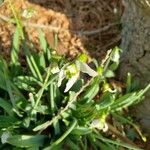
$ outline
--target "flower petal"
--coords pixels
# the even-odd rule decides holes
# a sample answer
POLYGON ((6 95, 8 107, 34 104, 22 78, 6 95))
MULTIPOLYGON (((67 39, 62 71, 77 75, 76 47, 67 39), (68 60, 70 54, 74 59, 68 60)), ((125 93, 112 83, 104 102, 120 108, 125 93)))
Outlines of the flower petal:
POLYGON ((76 61, 76 65, 79 67, 80 71, 87 74, 92 77, 94 77, 98 75, 98 73, 92 69, 85 63, 80 61, 76 61))
POLYGON ((68 81, 66 85, 66 87, 64 91, 64 92, 68 92, 70 89, 74 84, 77 80, 79 76, 79 73, 77 73, 77 74, 71 77, 68 81))

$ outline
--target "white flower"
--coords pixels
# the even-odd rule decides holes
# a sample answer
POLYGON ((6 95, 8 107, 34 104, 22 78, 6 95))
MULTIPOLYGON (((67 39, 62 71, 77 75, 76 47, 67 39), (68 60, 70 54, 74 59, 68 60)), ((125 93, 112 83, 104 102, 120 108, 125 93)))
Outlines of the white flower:
POLYGON ((96 128, 103 131, 104 132, 106 132, 108 130, 108 126, 104 119, 94 119, 90 125, 91 125, 91 128, 96 128))
POLYGON ((102 128, 103 132, 107 132, 108 130, 108 126, 106 122, 104 125, 104 126, 103 130, 102 128))
POLYGON ((58 65, 54 66, 53 66, 51 70, 51 73, 54 74, 59 72, 60 70, 58 66, 58 65))
POLYGON ((58 87, 60 87, 63 80, 66 76, 64 69, 61 69, 59 74, 58 81, 58 87))
POLYGON ((85 63, 81 61, 76 61, 76 64, 80 71, 87 74, 92 77, 98 76, 98 73, 92 69, 85 63))
POLYGON ((64 91, 64 92, 68 92, 70 89, 74 84, 77 80, 79 76, 79 73, 76 74, 69 79, 66 85, 66 87, 64 91))
POLYGON ((80 71, 81 72, 85 73, 92 77, 98 76, 98 73, 92 69, 85 63, 81 61, 79 61, 77 60, 75 64, 72 64, 68 66, 64 69, 61 69, 59 75, 58 83, 58 87, 60 87, 62 82, 64 78, 68 79, 68 81, 66 85, 66 87, 64 91, 64 92, 68 92, 78 79, 80 75, 80 71))

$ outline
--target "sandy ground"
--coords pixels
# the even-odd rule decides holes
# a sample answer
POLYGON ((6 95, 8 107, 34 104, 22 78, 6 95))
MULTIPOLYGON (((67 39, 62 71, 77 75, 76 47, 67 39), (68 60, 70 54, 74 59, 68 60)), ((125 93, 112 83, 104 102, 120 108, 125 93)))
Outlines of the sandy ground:
MULTIPOLYGON (((100 58, 104 55, 107 50, 117 44, 120 40, 120 31, 118 23, 120 22, 120 18, 122 14, 123 10, 123 6, 120 0, 105 0, 107 1, 99 0, 12 0, 13 4, 21 19, 26 25, 25 28, 30 38, 38 49, 38 38, 39 34, 38 29, 41 28, 45 32, 48 43, 54 48, 54 37, 58 36, 58 44, 56 48, 59 54, 64 54, 75 55, 79 52, 87 51, 92 55, 96 57, 100 58), (25 13, 27 10, 32 15, 28 18, 26 18, 25 13)), ((4 1, 0 6, 0 53, 5 55, 5 56, 9 55, 11 47, 11 41, 15 28, 15 26, 9 22, 2 19, 3 18, 8 19, 13 18, 12 12, 8 3, 8 0, 4 0, 4 1)))

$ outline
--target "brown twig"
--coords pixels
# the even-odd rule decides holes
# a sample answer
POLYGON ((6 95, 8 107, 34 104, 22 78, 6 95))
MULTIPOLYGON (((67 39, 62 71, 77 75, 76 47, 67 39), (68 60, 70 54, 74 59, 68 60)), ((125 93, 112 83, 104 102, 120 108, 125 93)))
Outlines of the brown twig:
MULTIPOLYGON (((121 23, 115 22, 116 23, 111 23, 105 26, 104 27, 89 31, 76 31, 68 29, 64 29, 59 27, 57 27, 50 25, 46 25, 33 23, 29 23, 25 21, 22 21, 23 26, 28 27, 39 28, 43 29, 47 29, 52 32, 64 31, 68 31, 74 34, 76 34, 80 36, 86 35, 88 36, 97 34, 105 31, 112 27, 117 25, 121 23)), ((11 18, 5 16, 1 14, 0 15, 0 19, 6 22, 8 22, 14 24, 16 23, 13 19, 9 19, 11 18)))
POLYGON ((109 130, 121 140, 128 144, 133 146, 137 148, 138 148, 136 144, 135 144, 129 139, 121 134, 116 128, 111 125, 112 124, 107 123, 109 130))

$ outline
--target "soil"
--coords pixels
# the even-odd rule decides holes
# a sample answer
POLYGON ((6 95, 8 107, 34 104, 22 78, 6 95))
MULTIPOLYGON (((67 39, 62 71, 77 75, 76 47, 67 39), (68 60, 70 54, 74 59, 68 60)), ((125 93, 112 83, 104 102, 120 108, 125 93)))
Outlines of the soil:
MULTIPOLYGON (((56 49, 59 54, 70 54, 68 55, 73 56, 80 52, 87 52, 91 55, 99 59, 103 57, 108 49, 116 45, 120 40, 120 27, 119 23, 123 10, 123 4, 121 0, 109 0, 105 1, 101 0, 14 0, 13 5, 20 16, 21 20, 25 25, 25 29, 33 43, 36 45, 37 49, 39 49, 39 44, 38 46, 39 38, 38 40, 39 34, 38 29, 41 28, 45 33, 48 42, 51 47, 54 47, 54 36, 58 36, 58 44, 56 49), (29 19, 23 16, 24 11, 31 9, 33 13, 29 19)), ((12 12, 8 3, 8 0, 4 0, 4 2, 0 6, 0 53, 5 55, 5 57, 9 56, 11 47, 12 36, 16 26, 7 21, 11 18, 14 18, 12 12)))

